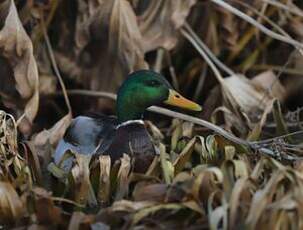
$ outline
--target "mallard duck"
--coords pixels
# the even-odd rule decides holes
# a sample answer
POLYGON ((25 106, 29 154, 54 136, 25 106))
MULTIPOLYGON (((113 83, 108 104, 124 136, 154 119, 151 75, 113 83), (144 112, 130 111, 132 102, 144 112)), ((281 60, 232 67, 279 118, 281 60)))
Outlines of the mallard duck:
POLYGON ((135 163, 134 165, 135 171, 143 172, 147 169, 157 152, 150 136, 145 127, 143 120, 143 115, 146 109, 153 105, 158 105, 162 103, 199 112, 202 108, 197 104, 185 98, 175 91, 165 78, 158 73, 148 70, 140 70, 130 74, 118 91, 116 105, 117 117, 99 116, 92 117, 84 116, 79 116, 74 119, 59 143, 54 154, 54 162, 67 172, 72 166, 72 158, 62 160, 65 152, 69 150, 76 153, 89 155, 102 154, 109 154, 113 163, 125 153, 135 157, 135 163))

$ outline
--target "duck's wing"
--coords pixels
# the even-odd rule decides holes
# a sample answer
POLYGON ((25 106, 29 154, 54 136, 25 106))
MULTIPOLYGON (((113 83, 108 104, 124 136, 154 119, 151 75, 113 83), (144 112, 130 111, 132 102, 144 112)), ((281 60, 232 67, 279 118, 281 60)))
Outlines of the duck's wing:
MULTIPOLYGON (((112 137, 116 131, 117 122, 116 118, 112 117, 101 116, 97 118, 95 118, 84 116, 79 116, 74 119, 64 135, 63 139, 61 139, 56 149, 54 156, 54 160, 55 164, 59 164, 65 152, 69 150, 80 154, 91 155, 95 154, 97 149, 106 149, 110 144, 113 138, 112 137)), ((70 168, 72 163, 70 159, 70 162, 64 163, 64 167, 70 168)))

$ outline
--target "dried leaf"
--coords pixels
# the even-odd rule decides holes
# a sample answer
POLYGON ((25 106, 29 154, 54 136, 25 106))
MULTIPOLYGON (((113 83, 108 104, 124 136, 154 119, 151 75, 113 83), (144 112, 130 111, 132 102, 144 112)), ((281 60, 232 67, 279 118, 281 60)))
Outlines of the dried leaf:
POLYGON ((251 205, 246 221, 247 228, 248 227, 253 229, 256 226, 258 221, 262 214, 265 210, 267 206, 268 202, 272 201, 274 195, 277 191, 277 187, 279 183, 280 182, 284 179, 284 175, 281 171, 277 171, 273 176, 268 182, 264 189, 258 191, 254 194, 252 202, 252 207, 251 205))
POLYGON ((194 146, 196 142, 196 138, 193 138, 186 146, 183 150, 179 155, 177 159, 175 160, 173 164, 174 168, 175 175, 177 175, 183 169, 185 165, 189 160, 194 149, 194 146))
POLYGON ((215 135, 210 135, 205 138, 201 136, 198 136, 196 137, 199 142, 199 143, 201 146, 201 148, 198 148, 198 151, 200 155, 200 162, 203 163, 211 162, 217 159, 218 158, 217 151, 217 143, 215 137, 215 135))
POLYGON ((33 141, 36 146, 44 146, 48 143, 50 143, 52 145, 56 145, 58 142, 63 136, 66 130, 70 124, 72 120, 72 118, 71 114, 68 114, 65 116, 54 125, 51 129, 42 131, 35 136, 33 141))
POLYGON ((136 213, 135 214, 132 219, 131 227, 137 224, 139 222, 144 218, 150 215, 152 215, 157 212, 162 210, 166 210, 177 211, 181 209, 186 208, 186 207, 181 204, 163 204, 159 205, 155 205, 151 207, 149 207, 142 209, 136 213))
POLYGON ((224 113, 225 118, 227 123, 231 127, 235 127, 240 133, 244 134, 249 130, 247 129, 251 126, 251 122, 256 120, 259 115, 264 111, 268 102, 274 98, 268 95, 263 88, 254 84, 251 80, 247 79, 242 76, 236 75, 231 77, 225 78, 222 83, 222 87, 224 99, 224 104, 230 113, 224 113), (232 124, 238 124, 236 126, 232 124))
POLYGON ((22 201, 15 190, 10 183, 0 181, 0 195, 1 193, 0 200, 0 222, 3 224, 13 223, 17 221, 23 216, 25 212, 24 205, 22 201))
POLYGON ((111 164, 111 160, 110 156, 103 155, 105 156, 99 156, 100 170, 99 185, 98 194, 98 198, 99 202, 103 203, 107 203, 109 201, 110 197, 110 193, 111 189, 110 184, 110 174, 111 164))
POLYGON ((151 201, 159 201, 157 202, 164 201, 164 200, 168 187, 166 184, 146 184, 148 185, 139 186, 137 185, 133 193, 134 200, 137 201, 142 201, 146 200, 151 201))
POLYGON ((164 136, 160 129, 154 124, 153 123, 149 121, 145 121, 145 125, 146 123, 147 128, 150 132, 152 134, 153 140, 160 142, 160 141, 164 139, 164 136))
MULTIPOLYGON (((246 178, 240 178, 235 184, 235 185, 233 188, 230 198, 230 202, 229 202, 231 206, 230 209, 229 219, 230 221, 229 225, 231 229, 235 228, 237 226, 241 226, 241 224, 243 225, 244 223, 237 223, 237 218, 239 215, 243 215, 244 217, 244 211, 241 206, 241 200, 242 202, 241 195, 243 196, 248 193, 250 193, 246 190, 245 190, 250 184, 248 179, 246 178)), ((247 198, 244 202, 248 202, 247 198)))
MULTIPOLYGON (((36 63, 35 59, 33 55, 33 48, 32 43, 30 39, 26 33, 19 18, 14 1, 10 0, 6 0, 5 2, 0 4, 7 6, 9 1, 9 8, 7 16, 5 21, 1 21, 4 25, 0 32, 0 43, 1 55, 7 59, 10 65, 13 70, 13 74, 16 82, 16 87, 22 99, 26 100, 26 104, 24 110, 27 119, 32 122, 36 115, 38 110, 39 102, 39 83, 38 72, 36 63)), ((1 7, 0 18, 3 19, 3 14, 7 13, 5 7, 1 7)))
POLYGON ((174 48, 177 42, 178 29, 183 25, 190 10, 195 4, 197 0, 190 0, 186 1, 178 0, 154 0, 149 2, 148 7, 144 12, 139 18, 139 24, 140 30, 143 36, 143 47, 146 52, 162 47, 168 50, 174 48))
POLYGON ((121 199, 128 194, 129 188, 129 175, 131 167, 131 161, 129 156, 125 154, 123 154, 123 157, 119 160, 121 160, 121 164, 118 172, 117 179, 117 188, 115 198, 115 200, 119 200, 121 199))
POLYGON ((14 118, 10 114, 4 113, 6 112, 0 110, 0 178, 5 181, 9 180, 10 181, 14 181, 17 177, 19 181, 14 186, 20 186, 24 183, 30 186, 32 181, 29 169, 26 164, 25 160, 20 157, 17 139, 17 125, 14 118))
POLYGON ((80 154, 75 153, 77 164, 72 168, 71 172, 73 180, 74 187, 72 192, 74 193, 75 201, 80 204, 86 205, 87 204, 91 206, 95 206, 97 205, 97 201, 90 181, 90 176, 89 165, 91 158, 91 156, 80 154))
POLYGON ((266 94, 263 89, 256 86, 249 80, 242 76, 236 75, 235 76, 229 77, 224 80, 224 84, 223 89, 224 93, 227 89, 229 94, 226 94, 227 100, 233 101, 234 105, 232 106, 235 108, 239 107, 244 113, 250 114, 254 111, 263 111, 269 98, 266 94), (227 95, 230 94, 230 96, 227 95))
POLYGON ((174 119, 172 123, 172 126, 173 130, 171 136, 171 149, 174 150, 176 149, 177 145, 178 142, 182 134, 182 125, 180 120, 178 119, 174 119))
POLYGON ((220 206, 216 208, 211 212, 209 214, 210 229, 218 229, 222 222, 222 227, 223 229, 227 229, 227 207, 224 207, 220 206))
POLYGON ((256 85, 262 87, 265 91, 265 93, 270 95, 272 98, 276 98, 280 100, 280 101, 284 101, 286 94, 287 93, 285 88, 281 83, 280 81, 274 73, 274 72, 270 70, 271 71, 266 71, 259 74, 252 79, 252 82, 256 85))
POLYGON ((166 150, 164 145, 162 144, 160 144, 160 159, 161 165, 164 181, 168 184, 170 184, 174 175, 174 168, 172 164, 167 158, 166 150))
POLYGON ((57 122, 53 127, 48 130, 44 130, 37 134, 36 136, 32 137, 32 140, 28 143, 31 148, 31 150, 35 152, 42 159, 43 159, 42 165, 42 169, 46 171, 47 168, 49 164, 52 160, 53 150, 54 149, 56 145, 63 136, 66 130, 70 124, 72 120, 72 118, 71 114, 67 114, 67 115, 57 122))
POLYGON ((132 212, 137 211, 141 209, 147 208, 152 206, 155 205, 155 202, 146 201, 140 202, 134 202, 127 200, 121 200, 113 203, 112 207, 110 209, 115 212, 123 212, 121 211, 128 212, 132 212))
POLYGON ((82 0, 78 0, 80 13, 77 19, 76 41, 80 49, 78 57, 78 62, 83 66, 83 70, 81 74, 84 79, 90 79, 89 86, 91 89, 112 91, 116 90, 128 73, 138 69, 146 69, 148 66, 144 59, 144 53, 141 34, 137 25, 136 17, 128 1, 122 0, 91 2, 86 3, 82 0))

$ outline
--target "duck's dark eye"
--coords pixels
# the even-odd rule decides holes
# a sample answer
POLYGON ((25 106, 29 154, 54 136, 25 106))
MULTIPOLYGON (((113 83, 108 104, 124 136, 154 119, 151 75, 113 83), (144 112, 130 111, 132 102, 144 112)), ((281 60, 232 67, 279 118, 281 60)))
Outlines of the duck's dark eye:
POLYGON ((162 85, 161 84, 159 81, 155 80, 150 80, 146 82, 148 86, 155 87, 162 85))

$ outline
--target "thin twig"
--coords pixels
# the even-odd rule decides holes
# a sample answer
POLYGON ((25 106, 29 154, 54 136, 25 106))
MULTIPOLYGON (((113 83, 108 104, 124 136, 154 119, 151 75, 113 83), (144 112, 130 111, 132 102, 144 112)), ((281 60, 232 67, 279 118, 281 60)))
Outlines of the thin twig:
MULTIPOLYGON (((57 9, 58 5, 58 0, 54 0, 51 2, 51 6, 46 20, 45 22, 43 17, 42 21, 44 22, 39 25, 39 30, 37 31, 33 37, 33 42, 34 46, 39 42, 43 35, 43 28, 41 27, 47 28, 50 24, 52 20, 53 19, 57 9), (41 28, 41 31, 40 29, 41 28)), ((40 9, 41 16, 43 13, 43 9, 40 9)))
POLYGON ((18 119, 16 122, 17 128, 19 125, 26 116, 26 115, 24 112, 18 119))
POLYGON ((286 68, 279 66, 264 64, 259 64, 257 65, 253 65, 251 68, 251 70, 266 70, 270 69, 274 71, 282 71, 290 75, 298 75, 303 76, 303 74, 302 70, 294 68, 293 69, 289 68, 286 68))
POLYGON ((57 202, 61 202, 68 203, 80 208, 84 208, 85 206, 78 203, 72 200, 61 197, 51 197, 52 200, 57 202))
POLYGON ((243 6, 251 11, 255 14, 258 15, 259 18, 261 18, 275 29, 283 35, 284 35, 289 38, 293 39, 282 27, 273 21, 268 17, 265 15, 260 13, 257 9, 246 3, 241 0, 233 0, 233 1, 242 6, 243 6))
POLYGON ((236 75, 236 73, 222 62, 216 57, 216 56, 209 48, 197 35, 192 29, 186 21, 184 25, 184 26, 200 46, 207 54, 217 66, 230 75, 230 76, 235 75, 236 75))
POLYGON ((256 20, 242 12, 236 8, 232 6, 226 2, 222 0, 210 0, 214 3, 222 7, 241 18, 249 23, 253 25, 261 31, 267 35, 275 39, 289 44, 294 46, 295 48, 299 49, 302 54, 303 45, 302 43, 295 40, 291 38, 286 37, 282 35, 272 31, 263 25, 257 22, 256 20))
POLYGON ((74 89, 72 90, 67 90, 68 95, 75 95, 95 97, 100 97, 107 98, 112 100, 116 100, 117 99, 117 95, 113 93, 98 91, 88 90, 78 89, 74 89))
MULTIPOLYGON (((268 8, 268 4, 267 3, 263 3, 261 10, 262 11, 258 14, 260 14, 257 19, 257 22, 261 24, 262 22, 263 16, 265 16, 265 14, 268 8)), ((249 5, 248 3, 247 5, 249 5)))
POLYGON ((303 13, 299 10, 295 8, 292 8, 280 2, 271 0, 261 0, 266 3, 274 6, 278 8, 282 9, 298 16, 303 17, 303 13))
POLYGON ((220 83, 223 83, 224 80, 223 77, 216 66, 214 64, 206 53, 189 33, 183 28, 181 28, 180 31, 183 36, 192 44, 201 55, 210 67, 214 73, 217 79, 220 83))
POLYGON ((195 91, 193 98, 195 100, 197 100, 201 92, 205 82, 207 71, 208 68, 207 67, 206 63, 203 63, 202 69, 199 79, 196 90, 195 91))
POLYGON ((179 85, 175 70, 174 66, 173 66, 171 57, 170 52, 169 50, 165 50, 166 52, 166 57, 169 67, 169 71, 172 79, 172 83, 173 85, 176 90, 179 90, 179 85))
POLYGON ((215 132, 216 133, 221 135, 227 139, 233 142, 241 145, 250 146, 250 142, 247 141, 237 137, 230 133, 226 131, 222 128, 209 122, 196 117, 195 117, 185 114, 177 112, 164 108, 157 106, 152 106, 146 110, 168 116, 180 119, 191 122, 195 124, 200 125, 209 129, 215 132))
MULTIPOLYGON (((214 73, 222 88, 223 88, 223 92, 229 103, 234 107, 234 103, 235 99, 233 94, 232 93, 230 88, 226 86, 226 85, 222 76, 216 65, 215 65, 211 59, 208 55, 205 49, 202 48, 193 37, 193 35, 192 35, 186 31, 187 27, 182 27, 180 30, 181 34, 192 44, 201 55, 210 67, 214 73)), ((236 108, 235 110, 238 116, 238 111, 236 108)), ((234 74, 233 74, 234 76, 236 75, 234 74)))
POLYGON ((41 13, 41 19, 42 29, 48 52, 50 57, 51 62, 55 73, 59 81, 62 90, 66 105, 68 109, 68 113, 72 115, 72 108, 67 94, 65 85, 59 70, 56 62, 51 44, 47 33, 43 16, 42 11, 41 13))
POLYGON ((252 142, 250 142, 254 145, 260 145, 267 144, 276 140, 277 139, 284 138, 296 135, 303 134, 303 130, 299 130, 301 131, 298 131, 287 134, 276 137, 263 140, 252 142))
POLYGON ((161 72, 163 59, 164 57, 165 50, 162 48, 158 48, 157 53, 156 61, 154 67, 154 71, 159 72, 161 72))

